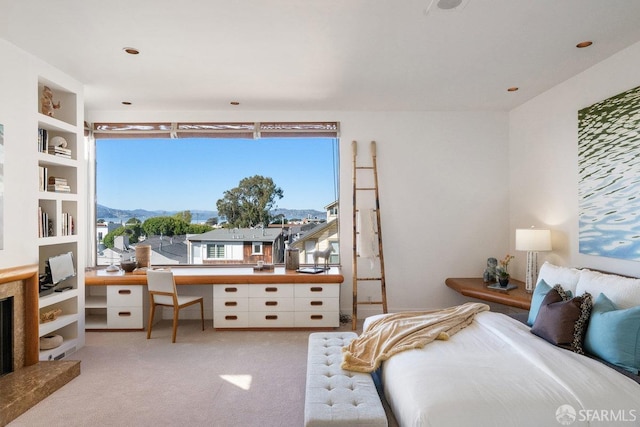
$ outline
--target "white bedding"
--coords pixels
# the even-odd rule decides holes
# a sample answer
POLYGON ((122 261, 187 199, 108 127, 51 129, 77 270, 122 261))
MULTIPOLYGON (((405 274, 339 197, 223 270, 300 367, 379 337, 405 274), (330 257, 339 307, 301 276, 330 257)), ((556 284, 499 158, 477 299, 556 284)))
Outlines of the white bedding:
POLYGON ((640 425, 640 385, 612 369, 594 360, 556 347, 529 332, 529 327, 505 315, 489 312, 477 314, 474 322, 447 341, 435 341, 422 349, 403 351, 382 364, 382 379, 385 395, 400 426, 450 427, 455 426, 561 426, 556 417, 558 407, 569 404, 575 411, 575 421, 569 425, 612 426, 611 417, 618 417, 614 425, 640 425))

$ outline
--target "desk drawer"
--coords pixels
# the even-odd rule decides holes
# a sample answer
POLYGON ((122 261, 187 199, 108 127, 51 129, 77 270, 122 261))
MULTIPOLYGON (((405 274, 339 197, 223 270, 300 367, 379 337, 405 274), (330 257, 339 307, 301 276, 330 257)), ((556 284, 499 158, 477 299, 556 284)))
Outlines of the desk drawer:
POLYGON ((337 284, 300 284, 295 286, 295 298, 306 297, 331 297, 338 298, 340 291, 340 286, 337 284))
POLYGON ((278 297, 294 297, 294 284, 259 284, 255 285, 251 284, 253 285, 249 285, 249 297, 265 297, 269 298, 278 297))
POLYGON ((339 318, 339 314, 338 310, 333 312, 295 312, 295 321, 294 323, 295 327, 306 327, 310 328, 319 327, 336 327, 340 326, 339 318))
POLYGON ((254 312, 271 312, 290 311, 294 311, 294 298, 274 298, 249 298, 249 311, 254 312))
POLYGON ((247 328, 249 325, 249 313, 247 312, 234 311, 234 312, 214 312, 214 328, 247 328))
POLYGON ((107 327, 110 329, 143 329, 143 322, 142 307, 126 307, 111 307, 107 309, 107 327))
POLYGON ((259 328, 270 328, 289 327, 293 327, 294 323, 294 312, 249 312, 249 326, 259 328))
POLYGON ((339 311, 339 298, 328 298, 319 297, 315 298, 295 298, 295 312, 308 311, 324 312, 331 311, 339 311))
POLYGON ((220 311, 224 312, 237 311, 243 312, 247 312, 249 303, 247 298, 214 298, 213 303, 214 308, 214 312, 220 311))
POLYGON ((128 307, 133 307, 137 306, 142 307, 143 299, 143 286, 131 285, 121 285, 117 286, 106 286, 107 290, 107 303, 109 307, 119 307, 123 306, 128 307))
POLYGON ((214 298, 244 298, 248 297, 248 285, 244 284, 238 285, 213 285, 213 294, 214 298))

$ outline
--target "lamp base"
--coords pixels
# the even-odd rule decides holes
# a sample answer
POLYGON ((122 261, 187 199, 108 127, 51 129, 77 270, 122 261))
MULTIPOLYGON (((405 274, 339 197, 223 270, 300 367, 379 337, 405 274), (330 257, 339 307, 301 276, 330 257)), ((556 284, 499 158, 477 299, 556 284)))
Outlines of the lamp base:
POLYGON ((525 278, 525 288, 527 293, 533 293, 536 284, 537 276, 537 252, 529 251, 527 253, 527 264, 525 278))

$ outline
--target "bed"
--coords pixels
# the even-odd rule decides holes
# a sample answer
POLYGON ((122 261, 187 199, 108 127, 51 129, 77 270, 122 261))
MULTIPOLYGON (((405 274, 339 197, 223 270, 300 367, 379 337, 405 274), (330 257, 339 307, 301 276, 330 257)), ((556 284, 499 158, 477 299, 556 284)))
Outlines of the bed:
MULTIPOLYGON (((384 395, 400 426, 547 426, 570 425, 610 426, 616 423, 623 425, 640 425, 640 387, 637 372, 632 365, 640 365, 640 280, 596 272, 558 267, 545 262, 540 272, 539 290, 550 284, 560 284, 575 297, 590 292, 594 301, 591 323, 586 324, 587 330, 597 323, 588 345, 585 337, 585 355, 555 345, 531 332, 530 319, 535 327, 548 315, 543 307, 546 294, 536 291, 528 318, 523 322, 503 314, 488 312, 477 313, 473 322, 446 341, 433 341, 423 348, 404 351, 383 362, 378 372, 384 395), (611 315, 602 324, 602 297, 604 293, 614 304, 614 310, 605 313, 616 315, 618 323, 611 323, 611 315), (611 355, 616 346, 622 346, 622 362, 611 355), (613 365, 598 357, 602 353, 613 365)), ((380 315, 365 319, 364 331, 380 315)))

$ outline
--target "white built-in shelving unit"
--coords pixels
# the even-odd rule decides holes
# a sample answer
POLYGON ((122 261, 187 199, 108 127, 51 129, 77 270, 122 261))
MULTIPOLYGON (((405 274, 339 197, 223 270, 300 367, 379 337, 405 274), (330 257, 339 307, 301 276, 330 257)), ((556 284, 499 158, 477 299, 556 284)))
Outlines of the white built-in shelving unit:
POLYGON ((39 326, 39 337, 58 335, 63 338, 63 344, 53 349, 40 351, 40 360, 54 360, 61 359, 71 354, 84 344, 84 240, 83 234, 85 215, 84 203, 86 167, 84 160, 85 147, 81 90, 76 83, 60 81, 39 76, 37 84, 38 102, 33 108, 34 120, 34 139, 31 143, 36 151, 37 165, 33 172, 39 175, 37 194, 38 200, 38 215, 33 211, 33 218, 38 218, 37 236, 40 275, 45 273, 45 263, 51 257, 69 252, 73 254, 76 275, 59 284, 57 288, 70 287, 72 289, 43 295, 39 299, 39 314, 61 309, 61 314, 53 321, 41 322, 39 326), (52 90, 54 102, 60 102, 60 108, 54 110, 53 117, 41 113, 41 98, 45 85, 52 90), (47 181, 57 177, 60 191, 50 191, 47 181), (52 142, 61 142, 60 137, 66 141, 66 146, 56 154, 52 142))

